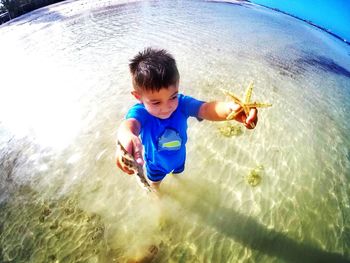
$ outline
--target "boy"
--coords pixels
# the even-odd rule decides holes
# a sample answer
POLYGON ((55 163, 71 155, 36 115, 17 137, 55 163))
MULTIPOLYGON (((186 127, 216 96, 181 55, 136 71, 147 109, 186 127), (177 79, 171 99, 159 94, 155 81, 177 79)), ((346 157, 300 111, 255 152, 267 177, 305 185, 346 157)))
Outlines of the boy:
MULTIPOLYGON (((143 165, 144 161, 142 157, 142 145, 144 146, 147 175, 149 181, 152 186, 158 189, 161 182, 168 173, 181 173, 184 169, 186 156, 187 128, 187 118, 191 116, 200 120, 223 121, 233 111, 239 111, 240 106, 231 102, 204 102, 185 95, 179 94, 179 73, 174 59, 167 51, 150 48, 146 48, 143 52, 139 52, 131 61, 129 65, 132 78, 133 89, 131 93, 139 102, 130 109, 118 130, 117 138, 127 151, 134 156, 137 163, 143 165)), ((241 122, 247 129, 252 129, 257 124, 257 110, 252 108, 247 118, 243 111, 236 116, 235 120, 241 122)), ((129 174, 134 173, 122 162, 123 154, 120 150, 116 152, 116 164, 120 169, 129 174)))

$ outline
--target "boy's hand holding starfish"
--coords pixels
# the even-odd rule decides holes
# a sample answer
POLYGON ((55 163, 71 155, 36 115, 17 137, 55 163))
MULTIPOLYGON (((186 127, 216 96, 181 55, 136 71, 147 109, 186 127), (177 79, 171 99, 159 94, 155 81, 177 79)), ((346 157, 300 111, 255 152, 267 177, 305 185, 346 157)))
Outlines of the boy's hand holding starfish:
MULTIPOLYGON (((253 128, 256 126, 256 122, 253 121, 255 116, 254 113, 258 107, 262 108, 263 107, 270 107, 273 105, 268 103, 251 102, 251 98, 253 87, 253 82, 251 82, 248 87, 246 91, 245 100, 243 101, 237 97, 232 93, 229 91, 222 89, 223 93, 228 96, 232 99, 234 103, 233 107, 237 107, 237 105, 240 106, 236 109, 233 109, 231 113, 228 115, 226 119, 230 120, 234 119, 241 122, 248 128, 253 128)), ((256 120, 257 122, 257 117, 256 120)))

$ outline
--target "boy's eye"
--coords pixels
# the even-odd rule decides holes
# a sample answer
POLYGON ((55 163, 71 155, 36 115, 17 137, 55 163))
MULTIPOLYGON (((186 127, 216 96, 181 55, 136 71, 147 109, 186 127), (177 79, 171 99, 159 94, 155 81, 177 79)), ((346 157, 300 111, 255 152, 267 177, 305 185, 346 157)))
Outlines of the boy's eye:
POLYGON ((171 100, 173 100, 177 99, 177 95, 172 97, 171 96, 171 100))
POLYGON ((150 104, 155 105, 159 105, 161 103, 159 102, 153 102, 150 104))

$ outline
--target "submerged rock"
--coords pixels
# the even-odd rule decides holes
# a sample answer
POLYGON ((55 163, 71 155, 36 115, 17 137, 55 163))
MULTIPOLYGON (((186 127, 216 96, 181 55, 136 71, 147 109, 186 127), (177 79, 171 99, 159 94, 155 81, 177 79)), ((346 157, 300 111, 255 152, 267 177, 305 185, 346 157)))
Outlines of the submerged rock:
POLYGON ((218 128, 220 134, 226 137, 238 136, 244 133, 243 132, 241 125, 236 125, 229 123, 225 124, 227 125, 218 128))
POLYGON ((262 174, 264 169, 265 168, 261 165, 248 172, 250 173, 245 178, 247 182, 250 186, 255 187, 259 185, 261 183, 262 179, 262 174))

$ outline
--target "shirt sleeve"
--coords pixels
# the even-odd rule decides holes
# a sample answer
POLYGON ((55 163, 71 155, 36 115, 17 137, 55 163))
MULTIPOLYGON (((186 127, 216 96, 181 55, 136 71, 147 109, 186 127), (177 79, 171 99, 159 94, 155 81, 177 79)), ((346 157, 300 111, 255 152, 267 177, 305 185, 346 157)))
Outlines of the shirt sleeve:
POLYGON ((179 105, 186 116, 190 116, 195 117, 199 120, 198 116, 199 110, 204 101, 201 101, 189 96, 187 96, 180 94, 179 97, 179 105))
POLYGON ((147 121, 148 117, 149 119, 149 114, 146 109, 145 109, 143 104, 138 103, 131 107, 125 117, 125 119, 135 118, 140 124, 142 128, 143 127, 147 121))

